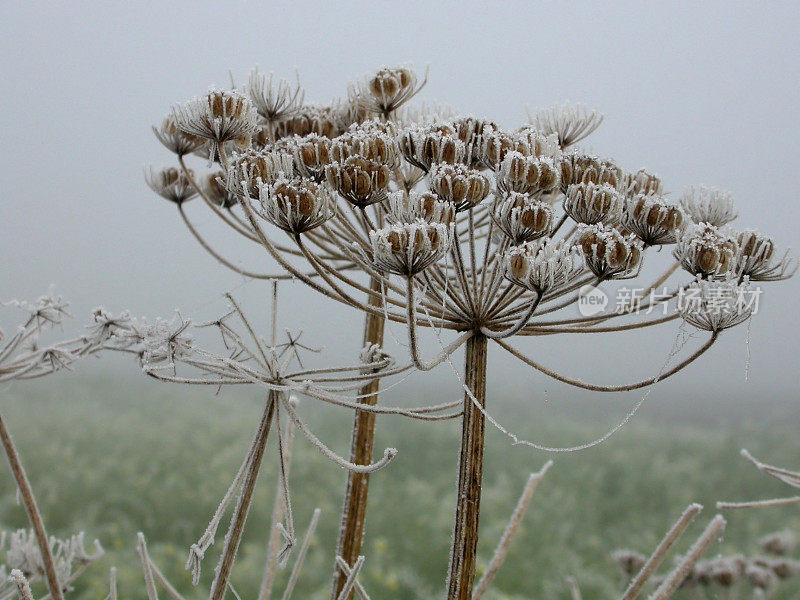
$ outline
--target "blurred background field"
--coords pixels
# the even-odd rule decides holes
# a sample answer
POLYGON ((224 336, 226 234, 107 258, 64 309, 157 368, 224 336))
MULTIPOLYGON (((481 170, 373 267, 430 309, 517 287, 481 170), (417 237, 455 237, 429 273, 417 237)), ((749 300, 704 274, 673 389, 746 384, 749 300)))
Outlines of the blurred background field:
MULTIPOLYGON (((744 500, 789 494, 782 486, 749 465, 738 454, 743 446, 770 463, 800 467, 800 411, 794 402, 781 406, 768 399, 751 399, 746 403, 728 398, 687 397, 680 399, 652 398, 625 428, 601 446, 576 453, 551 455, 510 444, 509 439, 489 427, 479 552, 484 569, 529 473, 552 457, 556 463, 540 486, 489 599, 568 598, 565 576, 577 576, 586 600, 616 597, 623 581, 609 553, 621 546, 648 553, 686 505, 694 500, 707 506, 685 540, 683 549, 713 515, 716 500, 744 500)), ((187 390, 128 378, 66 376, 3 390, 0 403, 15 436, 51 534, 66 535, 79 529, 100 540, 108 554, 81 578, 74 598, 95 599, 106 596, 108 567, 118 566, 121 598, 144 597, 135 533, 143 530, 157 563, 180 590, 198 599, 183 568, 188 548, 200 535, 238 467, 257 422, 260 399, 254 391, 187 390)), ((394 463, 372 478, 363 583, 380 600, 435 598, 440 594, 446 567, 459 430, 457 424, 411 423, 394 416, 379 420, 377 447, 394 446, 400 451, 394 463)), ((295 597, 325 599, 345 474, 297 437, 290 481, 297 530, 301 536, 315 507, 322 508, 322 519, 295 597)), ((564 402, 543 414, 534 403, 496 399, 494 415, 534 441, 558 445, 581 443, 601 435, 628 410, 625 402, 564 402)), ((276 473, 274 446, 268 456, 233 581, 242 598, 255 598, 262 572, 276 473)), ((800 513, 796 506, 729 514, 729 526, 716 552, 753 551, 760 536, 786 527, 800 533, 800 513)), ((348 449, 349 416, 305 400, 300 408, 317 434, 341 453, 348 449)), ((7 529, 27 526, 22 508, 16 504, 13 483, 4 462, 0 479, 0 525, 7 529)), ((205 558, 203 584, 207 590, 220 540, 205 558)), ((408 397, 421 396, 412 383, 408 397)))

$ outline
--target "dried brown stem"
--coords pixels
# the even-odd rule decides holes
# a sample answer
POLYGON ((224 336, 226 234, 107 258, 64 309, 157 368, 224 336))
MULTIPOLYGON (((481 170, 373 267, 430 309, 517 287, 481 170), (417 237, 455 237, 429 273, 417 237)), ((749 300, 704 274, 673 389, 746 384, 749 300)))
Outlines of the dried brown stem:
POLYGON ((47 583, 51 596, 55 600, 63 600, 63 592, 58 580, 55 564, 42 518, 32 490, 11 435, 1 414, 0 416, 0 437, 14 478, 17 484, 23 504, 34 532, 41 555, 47 583))
MULTIPOLYGON (((344 502, 337 554, 352 568, 355 564, 361 552, 366 514, 369 479, 369 474, 349 472, 344 498, 344 502)), ((374 450, 375 413, 356 410, 351 444, 350 461, 356 464, 371 464, 374 450)), ((385 320, 378 315, 368 314, 365 321, 364 344, 383 344, 385 320)), ((366 384, 360 391, 362 404, 373 406, 378 402, 379 380, 375 379, 366 384)), ((331 597, 336 599, 342 591, 347 577, 337 565, 335 569, 331 597)), ((371 289, 377 292, 381 290, 381 282, 373 278, 371 282, 371 289)), ((373 295, 368 300, 371 305, 380 307, 380 300, 373 295)), ((353 597, 351 591, 347 600, 353 597)))
POLYGON ((482 408, 486 405, 486 391, 487 337, 477 334, 467 340, 465 363, 465 387, 464 408, 454 531, 447 582, 447 600, 471 600, 475 574, 484 445, 485 419, 483 412, 475 405, 472 396, 482 408))
POLYGON ((224 597, 234 561, 243 532, 245 522, 251 504, 254 491, 275 409, 276 392, 270 391, 266 405, 253 444, 253 454, 242 484, 242 489, 231 520, 231 525, 225 539, 225 543, 212 587, 210 600, 220 600, 224 597))

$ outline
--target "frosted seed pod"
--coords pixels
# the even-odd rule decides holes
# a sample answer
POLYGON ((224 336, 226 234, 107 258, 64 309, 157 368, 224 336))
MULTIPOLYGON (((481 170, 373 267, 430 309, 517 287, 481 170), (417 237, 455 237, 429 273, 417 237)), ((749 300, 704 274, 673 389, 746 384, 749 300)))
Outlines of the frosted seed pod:
POLYGON ((681 206, 694 223, 707 223, 719 227, 727 224, 737 218, 738 214, 734 206, 732 195, 728 192, 704 186, 697 188, 689 188, 680 200, 681 206))
POLYGON ((252 198, 258 198, 261 184, 270 183, 281 177, 291 177, 294 173, 294 161, 291 155, 285 152, 257 150, 247 150, 233 155, 229 163, 226 179, 229 190, 235 193, 240 193, 252 198))
POLYGON ((324 178, 324 167, 332 162, 331 155, 331 149, 332 141, 328 138, 313 133, 306 136, 293 138, 290 144, 290 149, 295 161, 295 166, 297 170, 301 175, 318 180, 324 178))
POLYGON ((421 220, 413 223, 397 224, 371 231, 369 235, 372 253, 372 262, 377 269, 409 277, 414 276, 445 256, 452 242, 452 225, 432 224, 421 220))
POLYGON ((565 103, 546 109, 537 111, 531 121, 532 125, 539 131, 546 135, 555 134, 562 149, 570 146, 586 138, 597 129, 603 120, 603 116, 595 109, 589 110, 585 105, 572 105, 565 103))
POLYGON ((571 152, 563 154, 561 162, 561 192, 566 193, 569 186, 574 184, 591 183, 598 185, 607 184, 617 189, 621 189, 623 176, 622 170, 610 161, 601 159, 596 156, 577 152, 571 152))
POLYGON ((421 193, 413 192, 409 194, 399 191, 389 195, 390 218, 398 223, 412 223, 419 220, 423 220, 429 223, 441 223, 447 225, 453 222, 455 215, 455 208, 452 203, 440 200, 437 196, 428 192, 421 193))
POLYGON ((153 127, 153 131, 157 138, 165 147, 179 156, 181 156, 195 152, 205 144, 205 140, 198 136, 186 133, 179 128, 176 124, 174 116, 167 116, 163 120, 159 128, 153 127))
POLYGON ((632 236, 625 236, 616 229, 600 224, 593 225, 583 225, 578 229, 577 242, 583 253, 586 266, 598 277, 606 279, 630 275, 639 268, 642 257, 642 250, 641 243, 632 236))
POLYGON ((747 320, 752 314, 755 308, 753 303, 748 301, 749 289, 746 284, 739 284, 734 281, 718 281, 698 280, 688 286, 680 295, 678 301, 678 311, 682 318, 688 323, 700 329, 711 332, 718 332, 737 325, 747 320))
POLYGON ((514 192, 529 194, 537 194, 550 191, 558 185, 560 174, 557 167, 551 158, 547 157, 526 156, 516 151, 512 151, 506 155, 496 172, 497 188, 505 193, 514 192))
POLYGON ((553 209, 549 204, 540 200, 534 199, 527 195, 516 192, 512 192, 505 198, 497 202, 492 216, 495 223, 498 227, 511 241, 516 246, 548 235, 553 225, 553 209))
POLYGON ((668 202, 659 194, 642 194, 636 194, 629 198, 624 208, 622 216, 622 224, 626 230, 633 233, 647 246, 669 244, 676 243, 686 227, 687 219, 681 208, 668 202))
POLYGON ((475 206, 485 199, 491 190, 489 179, 479 171, 460 164, 448 164, 442 163, 432 167, 430 173, 430 182, 431 190, 442 200, 452 203, 458 212, 475 206))
POLYGON ((736 242, 730 237, 721 233, 716 227, 708 224, 699 224, 681 238, 674 251, 674 255, 679 261, 683 268, 694 275, 704 278, 712 278, 724 276, 733 269, 738 249, 736 242))
POLYGON ((663 184, 661 180, 657 175, 650 173, 646 169, 641 169, 632 174, 629 173, 625 175, 623 185, 626 192, 631 195, 642 194, 663 194, 663 184))
POLYGON ((258 113, 247 98, 236 91, 211 89, 203 98, 196 98, 174 107, 172 114, 175 124, 182 132, 212 141, 209 155, 214 158, 218 146, 226 142, 245 138, 257 132, 259 125, 258 113))
POLYGON ((229 209, 238 204, 237 196, 228 189, 226 182, 224 171, 214 171, 203 175, 201 185, 208 198, 215 204, 223 208, 229 209))
POLYGON ((289 136, 296 135, 302 137, 313 133, 324 137, 333 138, 341 131, 333 108, 324 106, 306 105, 295 111, 289 116, 276 122, 275 135, 278 139, 289 136))
MULTIPOLYGON (((145 179, 148 186, 157 194, 163 198, 175 203, 179 205, 193 198, 197 193, 186 174, 181 170, 175 167, 157 168, 150 166, 145 171, 145 179)), ((189 174, 193 177, 193 171, 189 170, 189 174)))
POLYGON ((408 162, 428 172, 432 165, 440 163, 453 164, 463 162, 466 156, 466 146, 456 135, 455 131, 450 125, 443 125, 423 126, 413 125, 401 132, 397 140, 401 152, 408 162))
POLYGON ((334 216, 335 212, 336 200, 333 192, 327 184, 319 184, 310 180, 297 177, 291 179, 281 178, 272 183, 260 185, 259 198, 262 209, 261 216, 277 227, 292 234, 298 235, 319 226, 334 216))
POLYGON ((617 189, 608 184, 597 184, 589 182, 587 183, 573 184, 568 187, 563 206, 566 213, 578 223, 591 224, 602 222, 606 224, 612 224, 617 223, 621 215, 623 204, 623 196, 617 189))
POLYGON ((541 295, 565 285, 571 281, 581 271, 578 250, 561 242, 540 241, 513 248, 505 254, 505 277, 514 283, 541 295))
POLYGON ((386 199, 388 192, 387 188, 392 178, 392 172, 387 166, 358 156, 352 156, 343 163, 335 162, 325 167, 325 174, 327 182, 344 198, 355 206, 362 208, 386 199))

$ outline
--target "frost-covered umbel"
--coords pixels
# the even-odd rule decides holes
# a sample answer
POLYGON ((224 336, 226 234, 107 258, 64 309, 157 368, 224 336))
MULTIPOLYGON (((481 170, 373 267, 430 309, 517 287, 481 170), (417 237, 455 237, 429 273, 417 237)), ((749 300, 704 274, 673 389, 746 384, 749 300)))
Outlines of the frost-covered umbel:
POLYGON ((258 113, 249 100, 236 91, 212 89, 203 98, 196 98, 185 103, 174 106, 172 116, 177 127, 184 132, 210 141, 211 155, 213 157, 218 146, 228 141, 241 139, 256 133, 258 129, 258 113))
POLYGON ((624 203, 624 196, 613 186, 607 183, 599 184, 589 182, 585 183, 571 184, 567 189, 566 197, 564 201, 564 210, 572 219, 579 223, 590 224, 600 223, 613 224, 619 220, 624 203))
POLYGON ((540 296, 566 285, 580 272, 580 264, 579 257, 576 247, 563 243, 541 242, 528 244, 509 250, 505 257, 505 276, 514 283, 535 292, 540 296))
POLYGON ((447 225, 454 221, 456 210, 452 203, 442 200, 435 194, 428 192, 412 192, 408 194, 402 191, 398 191, 391 194, 388 200, 389 208, 389 213, 388 217, 397 223, 411 223, 421 220, 434 224, 439 223, 447 225))
POLYGON ((319 183, 298 177, 292 178, 279 178, 275 182, 260 185, 259 198, 262 209, 261 215, 272 224, 294 235, 304 233, 321 225, 334 216, 336 208, 336 201, 333 190, 325 183, 319 183))
POLYGON ((204 139, 195 135, 186 133, 179 128, 176 124, 174 116, 171 115, 164 118, 159 127, 153 126, 153 131, 158 140, 168 149, 179 156, 181 156, 192 153, 200 149, 205 143, 204 139))
POLYGON ((441 163, 454 164, 464 161, 467 157, 467 146, 462 140, 458 138, 452 125, 447 124, 424 126, 412 125, 401 132, 398 137, 398 145, 406 161, 427 173, 434 164, 441 163))
POLYGON ((674 251, 674 255, 682 267, 691 274, 705 278, 715 278, 724 277, 733 269, 738 249, 735 240, 712 225, 705 223, 696 225, 682 236, 674 251))
POLYGON ((536 111, 534 115, 529 118, 533 128, 547 135, 553 134, 557 135, 559 145, 563 148, 569 147, 591 135, 602 123, 604 117, 595 109, 589 109, 585 105, 564 103, 555 105, 549 108, 536 111))
POLYGON ((414 276, 445 256, 451 245, 451 228, 443 224, 434 224, 421 220, 411 223, 402 223, 371 231, 369 235, 371 246, 372 262, 377 269, 409 277, 414 276))
POLYGON ((617 229, 601 224, 581 225, 578 230, 578 244, 582 250, 587 267, 600 278, 618 278, 635 272, 641 264, 642 250, 642 243, 636 239, 633 235, 625 236, 617 229))
POLYGON ((686 322, 700 329, 711 332, 719 332, 737 325, 750 318, 756 305, 751 300, 749 281, 740 284, 733 280, 718 281, 698 280, 689 285, 686 289, 683 298, 678 304, 678 309, 681 316, 686 322))
POLYGON ((676 243, 686 228, 687 220, 685 215, 679 206, 671 204, 661 195, 655 192, 636 192, 628 199, 622 214, 622 225, 628 231, 635 234, 646 246, 652 246, 676 243))
POLYGON ((299 110, 303 103, 304 93, 300 87, 299 80, 294 87, 286 80, 282 79, 275 83, 273 73, 266 75, 259 72, 257 68, 250 73, 247 89, 248 95, 259 115, 269 123, 292 116, 299 110))
POLYGON ((773 240, 755 230, 746 230, 736 233, 736 240, 738 247, 738 253, 736 259, 736 272, 741 276, 747 277, 752 281, 777 281, 789 278, 798 270, 798 260, 790 256, 788 251, 781 256, 775 256, 775 245, 773 240))
POLYGON ((491 184, 488 178, 479 171, 460 164, 453 164, 441 163, 433 167, 430 172, 431 189, 442 200, 452 204, 457 211, 462 211, 473 207, 482 202, 488 195, 491 190, 491 184))
POLYGON ((496 202, 492 217, 495 223, 502 233, 509 238, 514 245, 518 245, 541 238, 549 234, 553 226, 553 208, 546 202, 518 192, 512 192, 504 199, 496 202))
POLYGON ((697 188, 692 187, 687 190, 681 199, 681 206, 694 223, 708 223, 717 227, 724 226, 737 218, 738 214, 734 205, 732 194, 718 189, 705 186, 701 186, 697 188))
POLYGON ((179 205, 195 197, 198 193, 191 180, 194 176, 192 169, 185 172, 174 167, 157 168, 152 166, 148 166, 145 171, 145 180, 148 186, 157 194, 163 198, 179 205))

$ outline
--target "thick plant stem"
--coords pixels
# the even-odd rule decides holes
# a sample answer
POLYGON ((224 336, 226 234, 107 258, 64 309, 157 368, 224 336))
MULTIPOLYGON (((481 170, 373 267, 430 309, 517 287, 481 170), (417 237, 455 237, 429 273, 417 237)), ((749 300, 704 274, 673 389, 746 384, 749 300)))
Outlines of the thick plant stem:
POLYGON ((225 543, 212 587, 210 600, 222 600, 227 590, 234 560, 238 550, 247 516, 252 500, 254 491, 275 409, 276 398, 277 392, 270 391, 252 447, 252 457, 243 481, 240 495, 231 520, 231 525, 225 539, 225 543))
POLYGON ((7 428, 2 415, 0 415, 0 436, 12 473, 17 484, 24 507, 37 540, 43 563, 49 592, 53 600, 63 600, 62 588, 58 581, 55 564, 42 518, 37 506, 36 501, 11 435, 7 428))
MULTIPOLYGON (((471 600, 475 573, 484 447, 485 417, 465 390, 462 437, 459 461, 459 472, 453 540, 447 582, 447 600, 471 600)), ((465 384, 482 408, 486 405, 487 337, 477 334, 467 341, 465 364, 465 384)))
MULTIPOLYGON (((360 556, 364 532, 369 480, 369 474, 349 472, 344 499, 341 525, 337 553, 352 568, 360 556)), ((351 443, 350 462, 361 465, 371 464, 374 446, 375 413, 356 411, 351 443)), ((364 345, 376 344, 382 347, 385 321, 383 317, 373 314, 368 314, 365 322, 364 345)), ((375 405, 378 399, 379 380, 373 380, 360 389, 361 403, 375 405)), ((334 575, 331 598, 335 599, 339 597, 347 578, 337 564, 334 575)), ((374 292, 381 293, 381 282, 373 278, 370 287, 374 292)), ((370 305, 380 308, 380 298, 371 294, 369 301, 370 305)), ((354 597, 351 591, 347 600, 354 597)))

